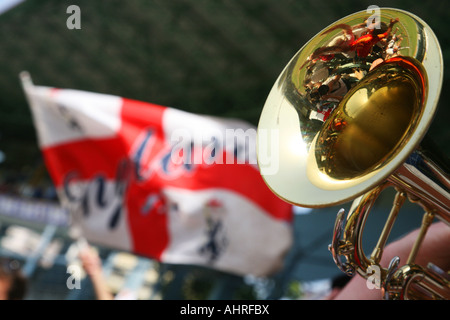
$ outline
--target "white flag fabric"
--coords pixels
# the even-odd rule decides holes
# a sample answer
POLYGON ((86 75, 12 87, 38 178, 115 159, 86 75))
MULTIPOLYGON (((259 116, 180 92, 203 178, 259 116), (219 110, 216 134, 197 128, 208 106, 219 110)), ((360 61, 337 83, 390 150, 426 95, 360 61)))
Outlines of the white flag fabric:
POLYGON ((256 131, 254 127, 242 121, 193 114, 172 108, 110 95, 37 86, 25 83, 25 91, 31 108, 38 139, 48 170, 57 189, 60 202, 71 212, 72 226, 82 231, 83 236, 92 243, 149 257, 168 263, 201 265, 236 274, 245 275, 265 276, 279 270, 286 253, 292 244, 292 206, 279 199, 268 189, 258 170, 255 153, 256 131))

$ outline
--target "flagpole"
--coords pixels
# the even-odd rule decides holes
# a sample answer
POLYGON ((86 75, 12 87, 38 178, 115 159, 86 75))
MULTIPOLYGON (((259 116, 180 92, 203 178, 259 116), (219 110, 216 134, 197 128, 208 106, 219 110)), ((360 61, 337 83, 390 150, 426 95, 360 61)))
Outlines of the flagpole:
POLYGON ((30 99, 29 94, 34 88, 34 86, 30 73, 27 71, 23 71, 19 73, 19 78, 21 82, 22 88, 25 94, 25 97, 29 106, 32 107, 32 103, 30 99))
POLYGON ((30 89, 34 87, 31 77, 28 71, 23 71, 19 73, 19 77, 21 81, 22 86, 25 92, 28 90, 26 89, 30 89))

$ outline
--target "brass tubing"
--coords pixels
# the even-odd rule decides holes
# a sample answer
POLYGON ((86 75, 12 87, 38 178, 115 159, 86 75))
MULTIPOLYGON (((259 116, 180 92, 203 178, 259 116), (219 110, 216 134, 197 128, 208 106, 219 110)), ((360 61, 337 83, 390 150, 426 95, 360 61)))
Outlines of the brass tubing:
POLYGON ((427 231, 433 220, 435 216, 434 213, 430 212, 426 212, 423 217, 421 226, 420 230, 409 256, 406 264, 408 265, 414 263, 414 262, 416 258, 422 242, 425 236, 427 231))
POLYGON ((385 224, 377 244, 372 253, 370 260, 375 264, 379 264, 382 256, 383 250, 399 212, 406 199, 405 193, 398 191, 395 196, 395 197, 391 211, 385 224))

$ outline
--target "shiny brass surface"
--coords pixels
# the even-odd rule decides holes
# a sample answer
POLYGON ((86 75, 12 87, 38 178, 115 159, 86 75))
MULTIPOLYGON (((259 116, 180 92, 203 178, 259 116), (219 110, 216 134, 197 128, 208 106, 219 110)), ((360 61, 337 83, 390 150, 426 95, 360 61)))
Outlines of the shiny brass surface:
POLYGON ((282 72, 269 93, 259 121, 257 151, 260 170, 265 181, 275 194, 290 203, 307 207, 322 207, 344 203, 368 191, 391 175, 394 170, 407 160, 425 135, 437 109, 437 103, 442 84, 443 64, 439 43, 431 29, 421 19, 402 10, 381 8, 381 29, 373 30, 372 34, 381 35, 375 44, 367 43, 368 52, 358 53, 360 39, 370 34, 365 21, 369 15, 364 11, 350 15, 332 24, 313 38, 297 52, 282 72), (337 143, 327 144, 325 140, 332 135, 323 131, 333 122, 334 132, 345 127, 345 136, 332 138, 337 143), (346 117, 347 122, 339 122, 339 116, 334 111, 346 117), (321 88, 325 85, 329 85, 328 94, 321 88), (362 107, 355 102, 368 100, 362 107), (334 156, 330 162, 324 160, 329 156, 334 156))
POLYGON ((421 142, 425 137, 435 115, 442 84, 443 70, 442 54, 438 41, 430 27, 422 20, 409 12, 390 8, 380 8, 380 28, 376 28, 367 19, 369 15, 364 11, 350 15, 330 25, 304 45, 286 66, 275 83, 265 103, 258 126, 257 156, 261 174, 272 191, 287 202, 304 207, 322 207, 335 205, 354 200, 346 218, 343 211, 339 212, 330 250, 336 263, 342 271, 367 277, 372 266, 381 269, 381 287, 385 298, 397 299, 416 298, 450 299, 450 286, 448 280, 437 277, 436 273, 414 264, 415 257, 431 221, 436 217, 450 225, 450 179, 448 174, 428 152, 421 142), (389 268, 381 268, 380 262, 384 247, 402 204, 407 199, 418 204, 426 211, 420 235, 405 266, 399 267, 400 260, 394 258, 389 268), (369 258, 362 251, 362 234, 369 212, 380 194, 386 187, 395 187, 398 191, 393 208, 378 243, 369 258))

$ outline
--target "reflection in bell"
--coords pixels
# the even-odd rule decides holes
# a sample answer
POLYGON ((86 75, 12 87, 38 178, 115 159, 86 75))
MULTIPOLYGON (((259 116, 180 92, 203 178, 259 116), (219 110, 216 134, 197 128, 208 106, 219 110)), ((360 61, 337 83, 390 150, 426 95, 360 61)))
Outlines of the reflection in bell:
POLYGON ((373 70, 349 92, 323 126, 318 136, 315 148, 315 156, 320 170, 334 179, 350 179, 364 174, 375 169, 395 156, 395 152, 414 129, 423 112, 424 94, 427 88, 425 71, 420 69, 420 65, 411 59, 401 58, 394 58, 378 66, 373 70))

